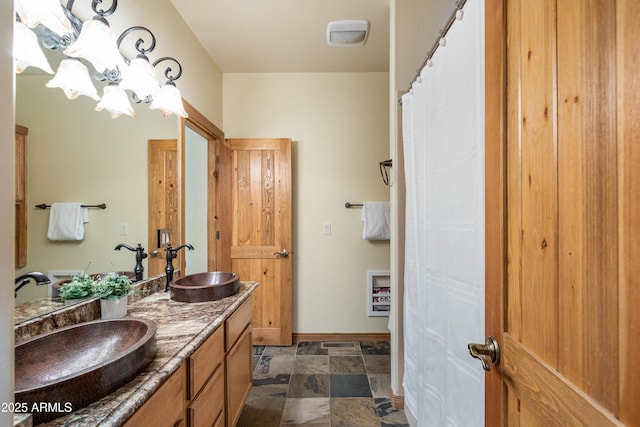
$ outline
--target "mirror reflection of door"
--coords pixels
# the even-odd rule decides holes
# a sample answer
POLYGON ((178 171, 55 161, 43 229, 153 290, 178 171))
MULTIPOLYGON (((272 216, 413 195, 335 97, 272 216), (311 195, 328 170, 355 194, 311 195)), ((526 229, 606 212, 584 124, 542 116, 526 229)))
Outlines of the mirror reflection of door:
POLYGON ((207 233, 208 191, 208 140, 186 126, 185 131, 185 173, 185 241, 193 245, 195 249, 194 251, 185 251, 186 263, 186 274, 208 271, 207 261, 208 255, 207 233))
POLYGON ((148 176, 148 260, 147 277, 163 274, 166 265, 165 252, 161 248, 162 242, 158 241, 158 232, 162 230, 168 230, 172 239, 179 235, 178 216, 178 202, 179 198, 178 189, 179 180, 177 173, 178 156, 176 139, 168 140, 148 140, 148 158, 147 162, 148 176))

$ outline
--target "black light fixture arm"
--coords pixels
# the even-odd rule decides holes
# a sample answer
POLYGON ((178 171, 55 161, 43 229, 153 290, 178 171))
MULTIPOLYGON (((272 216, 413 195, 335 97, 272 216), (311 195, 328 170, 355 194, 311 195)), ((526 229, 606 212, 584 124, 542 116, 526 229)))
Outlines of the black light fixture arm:
POLYGON ((182 73, 182 67, 180 63, 174 58, 165 56, 160 58, 151 64, 155 67, 160 63, 166 61, 170 61, 174 62, 178 66, 176 75, 172 75, 173 69, 170 65, 166 67, 163 73, 167 79, 166 83, 175 85, 174 81, 180 78, 182 73))
POLYGON ((132 33, 136 31, 140 31, 145 32, 149 35, 150 41, 144 39, 146 38, 139 37, 135 43, 135 49, 139 52, 138 56, 142 56, 146 58, 146 54, 153 51, 156 45, 156 39, 153 33, 148 28, 141 26, 134 26, 127 29, 119 36, 117 40, 117 45, 119 49, 125 37, 132 33), (149 42, 149 47, 145 48, 144 46, 149 42))
MULTIPOLYGON (((117 0, 111 0, 111 7, 106 10, 101 9, 97 8, 104 2, 101 0, 92 0, 91 5, 92 9, 99 17, 104 18, 108 17, 114 13, 116 9, 118 4, 117 0)), ((68 11, 72 11, 75 1, 76 0, 67 0, 66 8, 68 11)))

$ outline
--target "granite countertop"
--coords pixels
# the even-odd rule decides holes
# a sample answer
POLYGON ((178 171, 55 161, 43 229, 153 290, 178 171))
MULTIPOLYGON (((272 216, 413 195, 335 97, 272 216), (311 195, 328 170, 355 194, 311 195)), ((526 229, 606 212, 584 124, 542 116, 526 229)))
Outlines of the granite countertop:
POLYGON ((57 426, 117 426, 123 424, 192 353, 248 298, 258 285, 258 282, 241 282, 240 288, 237 294, 218 301, 195 303, 182 303, 169 300, 169 293, 161 292, 152 294, 129 305, 128 317, 142 318, 154 321, 157 325, 157 353, 153 362, 135 378, 111 394, 92 404, 62 417, 41 425, 50 427, 57 426))

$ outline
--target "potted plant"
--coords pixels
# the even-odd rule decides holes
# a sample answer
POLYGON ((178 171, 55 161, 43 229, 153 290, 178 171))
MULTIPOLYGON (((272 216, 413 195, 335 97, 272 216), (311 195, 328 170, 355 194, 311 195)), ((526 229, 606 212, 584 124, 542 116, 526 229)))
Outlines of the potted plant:
POLYGON ((65 305, 69 305, 85 299, 94 296, 95 292, 95 282, 92 277, 85 274, 77 275, 72 277, 71 281, 62 284, 59 291, 59 297, 65 301, 65 305))
POLYGON ((96 295, 100 298, 101 308, 101 315, 103 319, 112 319, 125 317, 127 313, 127 297, 133 293, 133 284, 130 278, 124 275, 120 275, 113 273, 104 277, 96 284, 95 289, 96 295))

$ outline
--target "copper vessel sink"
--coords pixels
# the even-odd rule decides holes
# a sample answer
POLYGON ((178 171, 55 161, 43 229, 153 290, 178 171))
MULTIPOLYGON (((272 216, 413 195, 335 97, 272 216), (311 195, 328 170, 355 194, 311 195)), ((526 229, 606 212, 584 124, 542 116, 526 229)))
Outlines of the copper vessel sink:
POLYGON ((148 320, 127 318, 114 320, 102 320, 84 323, 55 330, 16 344, 15 349, 15 401, 26 404, 34 419, 34 425, 57 418, 71 411, 75 411, 111 393, 121 386, 130 381, 154 359, 156 352, 156 323, 148 320), (48 405, 46 411, 31 410, 34 405, 48 405))
POLYGON ((235 294, 239 288, 239 275, 231 272, 205 272, 188 275, 177 279, 170 283, 170 296, 172 300, 180 302, 198 302, 218 300, 235 294))

